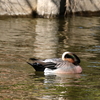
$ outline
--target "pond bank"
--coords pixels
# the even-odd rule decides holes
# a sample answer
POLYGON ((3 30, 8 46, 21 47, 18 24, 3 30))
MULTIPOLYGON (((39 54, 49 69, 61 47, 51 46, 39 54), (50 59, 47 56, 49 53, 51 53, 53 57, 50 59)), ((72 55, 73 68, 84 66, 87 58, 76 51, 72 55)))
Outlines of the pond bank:
POLYGON ((18 0, 1 0, 0 3, 0 16, 35 16, 47 18, 52 17, 56 17, 60 15, 64 16, 65 15, 71 14, 88 15, 100 15, 99 13, 100 11, 100 1, 98 0, 20 0, 22 1, 18 0))

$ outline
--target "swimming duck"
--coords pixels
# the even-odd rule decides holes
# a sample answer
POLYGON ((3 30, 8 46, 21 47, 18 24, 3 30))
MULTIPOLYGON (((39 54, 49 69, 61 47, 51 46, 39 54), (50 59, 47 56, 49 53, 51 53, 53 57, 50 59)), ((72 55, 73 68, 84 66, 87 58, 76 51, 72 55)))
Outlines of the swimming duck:
POLYGON ((33 63, 32 63, 26 62, 33 67, 36 71, 42 71, 52 73, 81 73, 82 71, 82 69, 80 65, 79 66, 80 61, 79 57, 73 53, 71 52, 65 52, 62 54, 62 58, 55 58, 42 60, 34 59, 35 58, 31 58, 29 59, 33 61, 33 63))

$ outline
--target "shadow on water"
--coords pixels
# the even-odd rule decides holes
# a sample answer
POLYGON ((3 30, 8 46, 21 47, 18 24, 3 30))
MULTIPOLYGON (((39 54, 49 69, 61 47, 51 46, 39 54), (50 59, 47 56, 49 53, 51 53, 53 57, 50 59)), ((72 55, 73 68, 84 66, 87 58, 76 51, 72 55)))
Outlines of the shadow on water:
POLYGON ((7 99, 11 100, 15 99, 22 100, 40 100, 44 99, 51 100, 92 100, 99 100, 100 98, 100 84, 99 86, 100 78, 99 79, 100 75, 99 76, 100 68, 100 56, 99 58, 100 50, 100 17, 71 17, 73 18, 61 19, 42 19, 20 18, 16 18, 0 19, 0 62, 0 100, 7 100, 7 99), (69 51, 74 52, 80 57, 81 61, 81 65, 83 69, 83 73, 79 75, 76 74, 72 75, 46 75, 45 76, 43 72, 37 72, 35 73, 34 69, 25 62, 29 59, 33 57, 43 59, 48 58, 61 57, 61 56, 64 51, 69 51))

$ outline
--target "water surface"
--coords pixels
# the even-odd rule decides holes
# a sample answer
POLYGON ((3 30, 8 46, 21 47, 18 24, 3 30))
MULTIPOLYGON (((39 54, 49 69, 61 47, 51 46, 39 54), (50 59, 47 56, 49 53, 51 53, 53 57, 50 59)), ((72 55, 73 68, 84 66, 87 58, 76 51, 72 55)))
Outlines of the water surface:
POLYGON ((96 100, 100 100, 100 56, 99 58, 100 52, 100 17, 71 17, 73 18, 57 19, 46 19, 18 18, 5 18, 0 19, 0 100, 43 100, 96 100), (83 73, 82 74, 66 75, 46 75, 45 77, 44 73, 40 72, 35 72, 33 68, 26 63, 30 57, 40 58, 43 59, 48 58, 61 57, 62 53, 66 51, 69 51, 74 52, 80 57, 81 61, 81 65, 83 69, 83 73))

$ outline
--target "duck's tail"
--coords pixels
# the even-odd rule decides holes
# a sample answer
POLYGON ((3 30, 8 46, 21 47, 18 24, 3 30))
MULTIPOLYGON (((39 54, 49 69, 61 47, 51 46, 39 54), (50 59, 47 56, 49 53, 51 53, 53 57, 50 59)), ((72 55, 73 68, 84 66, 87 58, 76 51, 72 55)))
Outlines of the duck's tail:
POLYGON ((36 71, 44 71, 45 67, 41 64, 36 62, 37 63, 32 63, 26 62, 33 67, 36 71))

